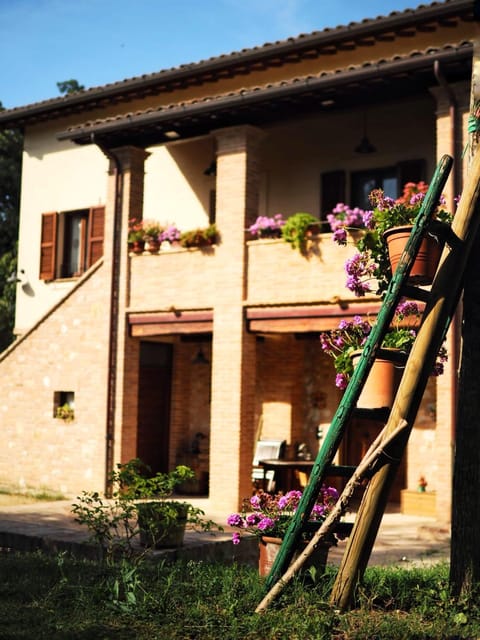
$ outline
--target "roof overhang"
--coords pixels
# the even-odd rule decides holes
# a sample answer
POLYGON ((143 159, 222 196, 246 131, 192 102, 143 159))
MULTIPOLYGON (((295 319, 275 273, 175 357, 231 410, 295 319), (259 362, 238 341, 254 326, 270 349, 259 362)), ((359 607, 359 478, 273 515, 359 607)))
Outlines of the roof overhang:
POLYGON ((60 140, 68 139, 78 144, 98 143, 110 147, 129 144, 144 147, 171 141, 171 132, 182 139, 205 135, 216 129, 241 124, 257 126, 267 125, 293 115, 297 116, 302 113, 350 108, 354 105, 397 99, 408 96, 427 93, 429 88, 437 84, 434 68, 435 61, 439 62, 443 74, 449 83, 467 80, 471 77, 473 46, 470 41, 456 46, 449 46, 424 52, 414 52, 410 55, 349 68, 238 91, 231 93, 95 121, 72 127, 58 134, 60 140))

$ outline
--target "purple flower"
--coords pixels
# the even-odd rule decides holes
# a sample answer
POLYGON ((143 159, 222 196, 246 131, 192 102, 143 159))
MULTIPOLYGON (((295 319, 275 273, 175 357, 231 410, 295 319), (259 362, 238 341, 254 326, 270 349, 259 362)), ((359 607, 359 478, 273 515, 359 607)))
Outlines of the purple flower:
POLYGON ((272 518, 268 517, 264 517, 259 521, 257 526, 260 531, 265 531, 274 527, 275 523, 275 522, 272 518))
POLYGON ((338 228, 333 234, 333 241, 340 245, 346 245, 347 243, 347 234, 345 228, 338 228))
POLYGON ((258 495, 255 495, 251 497, 250 502, 251 506, 255 509, 261 508, 260 507, 260 499, 258 495))
POLYGON ((348 378, 345 373, 340 373, 336 375, 335 384, 337 388, 342 389, 342 390, 346 388, 348 384, 348 378))
POLYGON ((234 545, 238 545, 240 542, 240 535, 238 532, 234 532, 232 535, 232 542, 234 545))
POLYGON ((231 514, 227 519, 227 524, 230 526, 242 526, 240 525, 244 522, 243 521, 242 517, 238 514, 231 514))

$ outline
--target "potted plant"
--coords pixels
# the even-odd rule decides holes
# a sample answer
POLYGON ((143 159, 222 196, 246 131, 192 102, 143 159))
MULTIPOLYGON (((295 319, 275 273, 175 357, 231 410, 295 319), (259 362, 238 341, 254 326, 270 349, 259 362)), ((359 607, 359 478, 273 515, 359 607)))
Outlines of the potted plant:
MULTIPOLYGON (((351 321, 341 320, 336 330, 320 333, 321 348, 324 352, 333 358, 336 374, 335 384, 340 390, 346 388, 354 369, 356 359, 360 354, 373 326, 371 319, 355 316, 351 321)), ((376 358, 358 405, 370 408, 389 406, 396 392, 395 386, 400 382, 398 358, 396 354, 392 353, 390 358, 376 358), (388 373, 383 366, 379 372, 379 381, 375 380, 374 375, 384 363, 388 364, 388 373), (385 389, 385 381, 390 381, 394 386, 390 389, 385 389), (371 387, 374 400, 366 397, 369 391, 371 387), (380 389, 385 390, 385 395, 380 395, 380 389)), ((389 349, 398 352, 408 354, 415 340, 420 318, 420 311, 417 302, 405 300, 398 305, 390 329, 386 334, 382 343, 382 348, 387 354, 389 349)), ((432 375, 442 375, 447 356, 446 351, 443 346, 438 355, 432 375)))
POLYGON ((181 233, 180 240, 181 246, 188 248, 198 247, 199 248, 210 246, 218 242, 218 232, 215 224, 211 224, 205 228, 199 228, 187 231, 181 233))
POLYGON ((136 218, 132 218, 129 220, 128 239, 128 243, 129 249, 134 252, 132 253, 139 254, 143 253, 145 245, 145 240, 142 220, 136 218))
MULTIPOLYGON (((347 244, 347 230, 360 229, 364 230, 356 244, 359 252, 346 262, 347 281, 345 286, 359 297, 372 290, 372 282, 376 282, 376 293, 382 294, 387 288, 419 211, 428 188, 425 182, 411 183, 405 184, 402 196, 396 200, 385 195, 382 189, 374 189, 369 196, 369 200, 372 205, 372 210, 351 209, 340 202, 327 218, 333 233, 333 240, 341 245, 347 244), (403 244, 389 250, 390 238, 399 231, 403 238, 403 244)), ((437 239, 431 235, 426 235, 417 256, 417 260, 410 274, 411 279, 418 284, 426 284, 430 283, 436 269, 442 248, 437 239), (429 262, 429 251, 433 252, 433 262, 429 262)), ((441 222, 451 222, 453 216, 443 208, 444 200, 442 197, 434 217, 441 222)))
POLYGON ((174 224, 168 224, 164 229, 160 235, 160 240, 161 244, 166 243, 170 246, 178 245, 180 244, 181 232, 174 224))
MULTIPOLYGON (((227 519, 227 525, 240 530, 233 533, 232 541, 235 545, 240 543, 242 534, 252 534, 259 539, 259 573, 263 576, 268 574, 302 496, 302 491, 291 490, 285 494, 281 493, 274 495, 261 491, 249 499, 244 500, 242 513, 232 513, 227 519)), ((315 530, 326 518, 337 502, 339 495, 335 488, 323 486, 310 515, 311 532, 304 531, 301 547, 304 547, 313 536, 315 530)), ((329 548, 337 544, 337 540, 347 535, 351 528, 348 523, 338 523, 336 533, 331 535, 316 551, 309 563, 321 568, 325 566, 329 548)))
POLYGON ((314 235, 320 232, 320 221, 309 213, 300 212, 294 214, 287 219, 281 230, 283 239, 287 242, 291 244, 292 249, 298 249, 302 254, 306 253, 307 247, 307 241, 314 235))
POLYGON ((106 503, 97 492, 83 492, 72 508, 76 521, 87 526, 92 533, 92 537, 100 546, 103 554, 113 558, 119 551, 132 555, 136 553, 133 542, 139 537, 144 549, 182 546, 186 525, 206 531, 214 529, 223 530, 211 520, 204 519, 205 512, 189 503, 173 499, 172 494, 181 483, 195 476, 193 470, 185 466, 178 466, 170 472, 151 474, 149 467, 137 458, 118 466, 110 475, 110 483, 113 496, 106 503))
POLYGON ((272 217, 264 216, 258 216, 255 222, 248 228, 248 232, 255 238, 280 238, 282 234, 282 228, 285 224, 285 220, 280 212, 272 217))
POLYGON ((55 417, 63 420, 66 422, 72 422, 75 417, 74 408, 70 404, 66 403, 57 407, 55 413, 55 417))
POLYGON ((160 238, 164 230, 162 226, 158 221, 154 220, 143 220, 143 226, 144 238, 148 244, 148 249, 150 253, 156 253, 159 251, 161 242, 160 238))
POLYGON ((119 490, 125 499, 134 500, 137 513, 140 542, 143 546, 157 548, 182 546, 187 523, 200 527, 204 530, 209 530, 215 523, 203 520, 204 512, 189 503, 172 499, 172 495, 176 487, 195 477, 194 470, 184 465, 178 465, 173 471, 151 475, 149 467, 137 458, 126 463, 117 465, 118 469, 115 479, 118 483, 119 490))

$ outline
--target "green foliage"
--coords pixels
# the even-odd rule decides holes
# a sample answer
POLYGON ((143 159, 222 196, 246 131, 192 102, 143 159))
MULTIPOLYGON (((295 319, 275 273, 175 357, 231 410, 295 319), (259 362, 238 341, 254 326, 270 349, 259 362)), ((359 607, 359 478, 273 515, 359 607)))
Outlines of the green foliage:
POLYGON ((80 85, 76 79, 69 79, 71 80, 61 81, 56 83, 58 89, 60 93, 64 95, 68 95, 85 89, 84 85, 80 85))
POLYGON ((102 556, 109 560, 121 556, 142 558, 134 544, 139 534, 146 551, 160 544, 169 534, 171 529, 179 523, 184 527, 187 523, 204 531, 222 528, 212 521, 204 519, 204 511, 188 503, 170 499, 176 487, 187 480, 195 478, 193 470, 186 466, 180 465, 170 472, 151 474, 149 467, 136 457, 125 464, 118 464, 116 470, 110 474, 110 483, 112 490, 112 498, 107 500, 101 497, 98 492, 83 492, 72 506, 76 521, 87 527, 91 535, 91 540, 99 546, 102 556))
POLYGON ((64 405, 58 406, 55 413, 55 417, 63 420, 66 422, 72 422, 75 416, 74 409, 67 402, 64 405))
POLYGON ((307 242, 308 236, 313 234, 308 230, 314 225, 320 225, 319 220, 310 214, 300 212, 289 217, 281 229, 283 239, 291 245, 292 249, 297 249, 302 253, 306 253, 307 242))
MULTIPOLYGON (((20 131, 15 130, 0 131, 0 351, 4 350, 13 340, 13 334, 15 307, 15 282, 10 281, 12 276, 17 270, 17 245, 19 214, 20 184, 23 137, 20 131)), ((0 102, 0 110, 4 109, 0 102)))
POLYGON ((205 228, 200 228, 182 232, 180 236, 180 245, 187 248, 198 247, 207 247, 217 243, 219 239, 218 231, 215 224, 212 224, 205 228))
POLYGON ((393 640, 471 639, 480 637, 480 610, 478 593, 460 600, 451 597, 448 590, 448 565, 408 569, 396 567, 367 569, 364 582, 357 592, 356 609, 341 613, 328 604, 336 567, 328 567, 325 575, 317 576, 314 585, 295 578, 273 606, 261 615, 253 613, 264 594, 264 584, 255 567, 197 561, 167 563, 160 560, 134 565, 127 561, 106 565, 88 561, 74 560, 66 555, 47 557, 38 553, 24 554, 2 553, 0 557, 0 611, 3 639, 74 638, 105 638, 147 640, 184 640, 191 638, 206 640, 333 640, 393 640))

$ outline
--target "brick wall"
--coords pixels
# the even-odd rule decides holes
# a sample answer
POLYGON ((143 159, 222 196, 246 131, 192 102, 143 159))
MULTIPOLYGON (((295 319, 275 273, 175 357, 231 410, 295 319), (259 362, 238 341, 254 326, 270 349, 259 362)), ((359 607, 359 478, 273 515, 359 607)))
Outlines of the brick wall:
POLYGON ((105 480, 105 420, 107 363, 105 346, 108 342, 109 299, 104 267, 96 266, 82 278, 70 295, 22 339, 3 353, 0 362, 2 381, 0 388, 0 411, 2 427, 2 446, 0 450, 0 481, 15 487, 33 487, 59 491, 68 495, 75 495, 84 489, 103 489, 105 480), (53 417, 54 391, 73 391, 75 395, 75 420, 69 423, 53 417))

